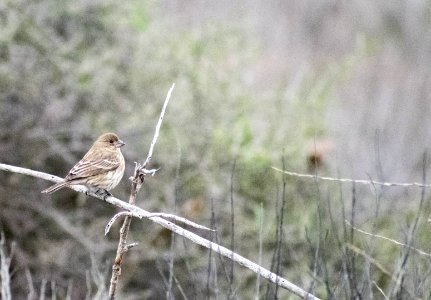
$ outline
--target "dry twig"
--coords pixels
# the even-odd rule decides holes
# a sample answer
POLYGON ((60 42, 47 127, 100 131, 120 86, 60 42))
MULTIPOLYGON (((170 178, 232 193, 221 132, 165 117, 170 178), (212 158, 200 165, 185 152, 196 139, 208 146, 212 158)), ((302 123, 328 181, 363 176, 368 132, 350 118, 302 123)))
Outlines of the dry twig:
POLYGON ((294 172, 284 170, 274 167, 271 168, 275 170, 284 174, 295 177, 303 178, 307 178, 315 180, 333 181, 338 182, 344 182, 361 184, 368 185, 394 186, 405 187, 414 187, 431 188, 431 184, 416 183, 418 182, 408 183, 401 183, 385 182, 381 182, 370 180, 359 180, 344 178, 337 178, 322 176, 311 174, 305 174, 294 172))
POLYGON ((352 228, 360 233, 361 233, 368 236, 382 239, 390 242, 396 245, 408 248, 416 252, 421 255, 429 257, 431 257, 431 254, 429 253, 409 245, 398 241, 394 239, 389 238, 381 235, 371 233, 360 229, 356 227, 351 224, 346 220, 345 219, 346 224, 352 227, 352 228))
MULTIPOLYGON (((170 219, 184 224, 194 228, 199 229, 211 231, 215 231, 206 227, 207 226, 200 225, 196 223, 185 218, 170 214, 164 213, 151 213, 148 215, 144 217, 148 218, 161 217, 165 219, 170 219)), ((111 227, 119 217, 124 216, 137 217, 134 214, 126 211, 122 211, 124 212, 120 212, 113 216, 107 224, 105 228, 105 234, 106 236, 109 232, 111 227)), ((143 215, 142 217, 139 217, 142 219, 143 215)))
POLYGON ((9 270, 11 259, 8 255, 7 256, 6 249, 5 243, 6 245, 4 234, 2 231, 0 234, 0 293, 1 299, 7 300, 11 300, 12 298, 10 287, 10 274, 9 270))

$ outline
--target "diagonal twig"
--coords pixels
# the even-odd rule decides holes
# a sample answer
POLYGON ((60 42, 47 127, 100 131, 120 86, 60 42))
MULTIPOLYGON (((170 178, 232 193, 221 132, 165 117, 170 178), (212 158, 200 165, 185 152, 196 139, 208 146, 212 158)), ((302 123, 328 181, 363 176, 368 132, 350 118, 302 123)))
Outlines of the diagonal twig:
POLYGON ((165 112, 171 96, 173 90, 175 86, 175 83, 173 83, 167 94, 158 122, 156 126, 155 135, 154 133, 153 139, 151 143, 147 157, 143 165, 142 165, 144 169, 150 161, 152 157, 153 151, 158 138, 161 126, 164 116, 165 112))
POLYGON ((394 239, 389 238, 381 235, 371 233, 360 229, 356 227, 351 224, 346 220, 345 219, 345 223, 351 227, 358 232, 368 236, 382 239, 390 242, 399 246, 405 247, 410 249, 416 252, 421 255, 429 257, 431 257, 431 254, 407 244, 400 242, 394 239))
POLYGON ((196 223, 185 218, 170 214, 164 213, 150 213, 147 215, 143 215, 139 216, 135 215, 134 214, 127 211, 122 211, 113 216, 107 224, 105 228, 105 234, 106 236, 109 232, 111 227, 119 217, 124 216, 129 216, 133 217, 133 216, 141 218, 149 218, 160 217, 166 219, 171 219, 175 221, 180 222, 184 224, 192 227, 198 229, 206 230, 211 231, 216 231, 207 227, 196 223))

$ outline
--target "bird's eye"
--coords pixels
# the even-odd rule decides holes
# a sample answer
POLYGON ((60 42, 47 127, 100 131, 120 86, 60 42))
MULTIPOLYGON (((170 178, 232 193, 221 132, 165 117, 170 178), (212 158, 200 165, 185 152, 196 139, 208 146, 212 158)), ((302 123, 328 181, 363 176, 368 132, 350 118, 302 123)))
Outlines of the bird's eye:
POLYGON ((109 141, 112 145, 114 141, 112 139, 109 141))

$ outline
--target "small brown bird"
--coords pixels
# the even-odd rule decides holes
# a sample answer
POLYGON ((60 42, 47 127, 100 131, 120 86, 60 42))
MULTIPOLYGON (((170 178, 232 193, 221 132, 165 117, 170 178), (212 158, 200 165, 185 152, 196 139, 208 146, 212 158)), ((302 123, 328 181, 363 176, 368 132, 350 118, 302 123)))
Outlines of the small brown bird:
POLYGON ((125 168, 125 161, 120 149, 125 143, 119 139, 117 135, 113 133, 105 133, 99 137, 90 149, 85 155, 69 172, 62 182, 60 182, 42 191, 42 193, 52 193, 64 187, 75 185, 82 185, 99 194, 107 196, 111 195, 109 191, 116 187, 123 176, 125 168))

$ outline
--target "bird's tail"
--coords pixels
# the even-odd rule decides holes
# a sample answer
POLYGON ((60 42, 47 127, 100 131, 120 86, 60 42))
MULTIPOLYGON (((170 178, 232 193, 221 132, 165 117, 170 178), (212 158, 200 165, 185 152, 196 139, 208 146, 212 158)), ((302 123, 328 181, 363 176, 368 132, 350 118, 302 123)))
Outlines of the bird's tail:
POLYGON ((67 182, 65 181, 57 183, 46 189, 40 192, 42 193, 46 193, 50 194, 66 186, 67 186, 67 182))

